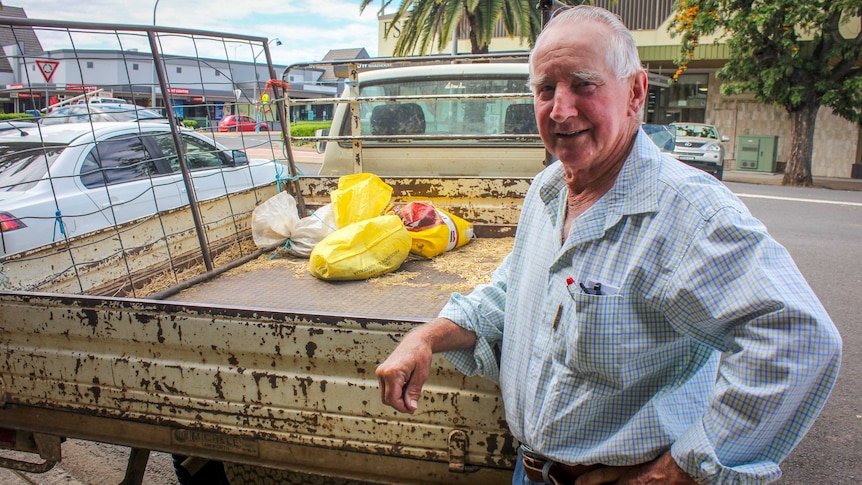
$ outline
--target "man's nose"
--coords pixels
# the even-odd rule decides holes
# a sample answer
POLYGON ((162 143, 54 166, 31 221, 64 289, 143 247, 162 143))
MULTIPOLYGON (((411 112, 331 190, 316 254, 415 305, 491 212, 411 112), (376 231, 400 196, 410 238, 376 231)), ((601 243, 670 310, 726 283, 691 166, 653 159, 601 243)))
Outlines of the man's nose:
POLYGON ((571 117, 576 117, 579 112, 577 108, 577 97, 570 89, 562 88, 555 89, 553 107, 551 113, 551 119, 557 122, 561 122, 571 117))

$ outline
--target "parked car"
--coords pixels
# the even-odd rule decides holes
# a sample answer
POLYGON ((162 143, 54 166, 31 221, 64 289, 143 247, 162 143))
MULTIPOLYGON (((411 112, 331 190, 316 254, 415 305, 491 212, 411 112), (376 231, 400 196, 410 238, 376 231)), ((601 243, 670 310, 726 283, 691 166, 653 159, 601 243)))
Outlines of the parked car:
POLYGON ((262 122, 256 122, 252 117, 245 115, 228 115, 218 122, 218 132, 225 132, 240 131, 244 132, 263 131, 268 129, 267 125, 262 122), (256 130, 256 126, 259 126, 259 130, 256 130))
POLYGON ((0 133, 10 130, 16 131, 20 134, 22 129, 31 128, 35 126, 37 119, 33 118, 25 119, 4 120, 0 121, 0 133))
POLYGON ((675 145, 675 129, 669 125, 649 124, 642 124, 642 128, 645 132, 660 149, 662 152, 669 153, 673 152, 675 145))
POLYGON ((118 98, 106 97, 95 97, 84 100, 78 101, 78 104, 114 104, 129 104, 126 100, 118 98))
POLYGON ((155 111, 132 104, 98 103, 89 105, 85 104, 72 105, 56 108, 50 112, 41 116, 40 123, 44 126, 68 123, 91 122, 107 122, 130 121, 159 120, 167 122, 167 119, 155 111))
MULTIPOLYGON (((113 122, 109 123, 74 123, 25 129, 27 136, 8 131, 0 135, 0 255, 18 252, 87 233, 188 204, 188 199, 170 126, 164 123, 113 122)), ((276 162, 269 160, 249 160, 245 152, 225 148, 204 135, 183 128, 180 135, 198 201, 275 182, 277 172, 276 162)))
POLYGON ((670 125, 675 129, 676 141, 672 155, 681 161, 711 174, 720 180, 723 178, 725 151, 723 143, 729 141, 728 137, 719 135, 717 128, 713 125, 701 123, 679 123, 675 122, 670 125))

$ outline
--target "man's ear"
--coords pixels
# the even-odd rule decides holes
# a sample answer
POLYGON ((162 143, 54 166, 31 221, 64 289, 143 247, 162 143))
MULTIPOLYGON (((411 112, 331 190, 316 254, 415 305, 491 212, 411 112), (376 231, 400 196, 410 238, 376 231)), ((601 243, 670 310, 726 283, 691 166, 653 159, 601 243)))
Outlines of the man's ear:
POLYGON ((644 70, 640 70, 633 76, 630 94, 630 112, 633 116, 637 116, 639 117, 644 106, 648 91, 648 78, 646 73, 644 70))

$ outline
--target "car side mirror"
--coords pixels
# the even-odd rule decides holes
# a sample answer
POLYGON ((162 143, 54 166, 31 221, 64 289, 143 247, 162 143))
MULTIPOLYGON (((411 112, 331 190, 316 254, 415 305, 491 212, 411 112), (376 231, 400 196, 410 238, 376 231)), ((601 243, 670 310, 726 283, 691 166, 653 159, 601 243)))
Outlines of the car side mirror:
MULTIPOLYGON (((322 140, 316 141, 316 149, 317 153, 322 154, 325 152, 327 142, 322 140)), ((331 129, 325 128, 327 129, 321 129, 315 130, 315 136, 317 137, 328 136, 331 129)))
POLYGON ((244 151, 240 150, 232 150, 231 154, 234 166, 244 165, 250 163, 247 155, 244 151))
POLYGON ((724 142, 729 142, 730 140, 731 139, 727 136, 721 136, 721 141, 724 142))

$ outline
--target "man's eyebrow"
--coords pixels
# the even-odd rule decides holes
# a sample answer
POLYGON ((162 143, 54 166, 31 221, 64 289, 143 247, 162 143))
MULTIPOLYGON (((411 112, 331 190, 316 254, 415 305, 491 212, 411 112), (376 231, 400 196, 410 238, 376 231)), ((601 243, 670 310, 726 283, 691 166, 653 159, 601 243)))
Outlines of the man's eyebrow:
POLYGON ((535 89, 543 85, 547 82, 548 76, 544 75, 534 77, 531 76, 528 81, 528 85, 531 89, 535 89))
POLYGON ((575 71, 571 73, 572 78, 577 80, 597 83, 601 82, 603 78, 598 72, 592 71, 575 71))
MULTIPOLYGON (((603 78, 600 73, 594 71, 584 70, 582 71, 574 71, 570 73, 571 79, 583 82, 590 82, 598 84, 602 84, 603 78)), ((550 76, 544 75, 541 75, 530 78, 528 84, 530 88, 535 89, 544 85, 548 82, 550 76)))

